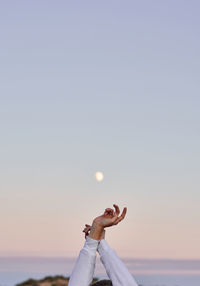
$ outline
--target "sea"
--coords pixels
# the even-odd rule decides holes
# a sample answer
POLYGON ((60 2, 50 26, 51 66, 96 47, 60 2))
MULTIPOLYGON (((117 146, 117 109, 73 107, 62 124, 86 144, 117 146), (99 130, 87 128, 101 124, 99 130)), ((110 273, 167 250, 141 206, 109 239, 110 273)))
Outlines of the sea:
MULTIPOLYGON (((129 270, 133 275, 138 284, 144 286, 200 286, 200 260, 182 260, 160 259, 132 259, 123 259, 129 270)), ((75 258, 59 257, 0 257, 0 286, 13 286, 30 278, 36 279, 40 279, 46 276, 60 275, 69 276, 75 263, 75 258)), ((107 278, 104 267, 103 267, 98 257, 96 265, 95 276, 101 279, 107 278)))

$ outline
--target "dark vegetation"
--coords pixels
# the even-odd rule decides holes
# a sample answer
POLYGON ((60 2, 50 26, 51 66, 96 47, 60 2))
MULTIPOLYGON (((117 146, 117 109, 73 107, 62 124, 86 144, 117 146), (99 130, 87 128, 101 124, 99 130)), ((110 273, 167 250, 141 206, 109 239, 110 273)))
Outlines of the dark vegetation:
MULTIPOLYGON (((23 282, 16 285, 17 286, 67 286, 69 281, 69 277, 65 277, 61 275, 57 275, 55 276, 48 276, 40 280, 33 279, 29 279, 23 282)), ((94 278, 92 283, 94 283, 98 281, 98 279, 96 278, 94 278)), ((141 286, 143 285, 138 285, 141 286)))
MULTIPOLYGON (((30 279, 27 280, 21 283, 16 285, 17 286, 66 286, 68 285, 69 277, 65 277, 61 275, 56 275, 58 276, 48 276, 40 280, 30 279)), ((93 281, 93 283, 99 280, 96 278, 94 278, 93 281)))

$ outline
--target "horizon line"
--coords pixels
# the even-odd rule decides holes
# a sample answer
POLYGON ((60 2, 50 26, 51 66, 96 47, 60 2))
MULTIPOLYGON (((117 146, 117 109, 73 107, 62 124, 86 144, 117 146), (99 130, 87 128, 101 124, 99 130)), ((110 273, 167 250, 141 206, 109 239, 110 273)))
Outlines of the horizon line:
MULTIPOLYGON (((121 259, 132 260, 144 260, 165 261, 199 261, 200 263, 200 258, 169 258, 171 257, 158 258, 150 257, 152 258, 146 257, 131 257, 121 256, 120 255, 121 259)), ((58 255, 60 256, 46 255, 47 256, 43 255, 1 255, 0 253, 0 258, 34 258, 49 259, 54 259, 58 258, 63 259, 67 258, 70 259, 76 259, 77 257, 78 256, 74 256, 58 255)))

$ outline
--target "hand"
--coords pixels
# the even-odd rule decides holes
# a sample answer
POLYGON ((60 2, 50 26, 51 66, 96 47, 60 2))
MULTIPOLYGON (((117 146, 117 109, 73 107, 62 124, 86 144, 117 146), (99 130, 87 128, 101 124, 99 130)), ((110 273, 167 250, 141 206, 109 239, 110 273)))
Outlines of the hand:
POLYGON ((88 236, 93 239, 97 240, 101 240, 102 234, 104 230, 104 228, 116 225, 121 221, 123 220, 126 214, 127 210, 127 208, 124 208, 122 213, 120 216, 120 210, 118 206, 114 204, 115 212, 113 209, 107 208, 104 213, 104 214, 94 219, 94 220, 91 227, 90 226, 90 231, 88 236))
POLYGON ((110 227, 111 226, 116 225, 125 218, 126 212, 127 212, 127 208, 125 207, 123 210, 122 214, 120 216, 120 210, 118 206, 114 204, 115 211, 112 209, 111 208, 107 208, 104 213, 104 214, 94 219, 93 224, 93 225, 95 224, 104 228, 106 227, 110 227))

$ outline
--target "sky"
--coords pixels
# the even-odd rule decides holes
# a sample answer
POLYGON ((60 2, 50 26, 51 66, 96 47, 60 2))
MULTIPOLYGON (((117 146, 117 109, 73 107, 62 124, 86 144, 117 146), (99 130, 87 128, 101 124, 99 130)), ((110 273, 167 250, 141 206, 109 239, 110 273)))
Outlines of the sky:
POLYGON ((106 238, 111 246, 123 257, 146 258, 200 259, 200 184, 199 180, 200 162, 200 82, 200 36, 199 1, 154 1, 121 1, 117 0, 85 1, 24 1, 1 1, 0 6, 0 207, 0 256, 76 256, 85 241, 82 232, 85 223, 89 223, 115 202, 122 208, 126 206, 128 210, 126 219, 117 226, 107 229, 106 238), (94 174, 98 171, 104 172, 104 180, 100 182, 95 181, 94 174))

